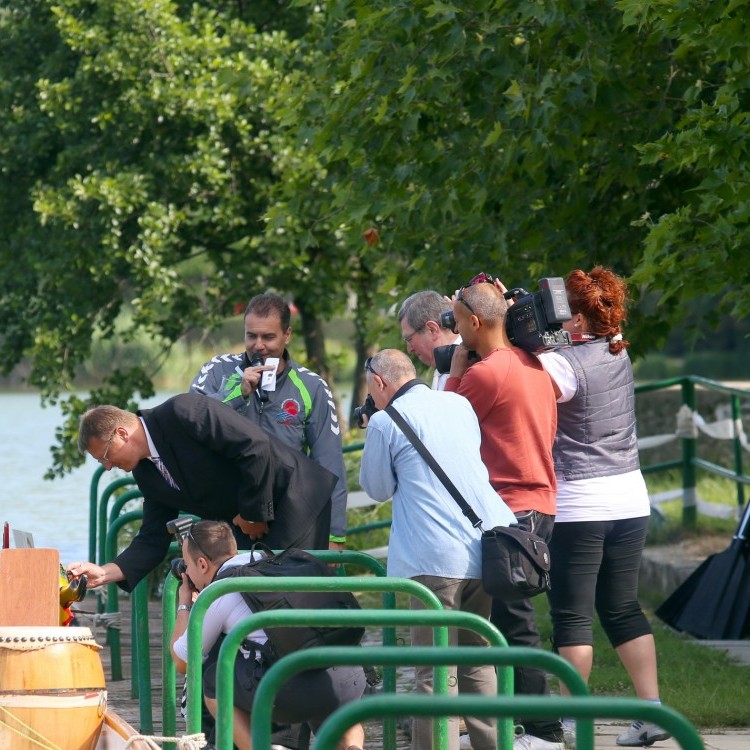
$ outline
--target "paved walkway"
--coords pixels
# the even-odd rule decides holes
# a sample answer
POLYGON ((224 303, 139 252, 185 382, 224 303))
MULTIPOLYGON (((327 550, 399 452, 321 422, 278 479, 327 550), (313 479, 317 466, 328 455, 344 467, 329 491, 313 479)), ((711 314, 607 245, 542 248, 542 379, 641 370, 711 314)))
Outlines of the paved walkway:
MULTIPOLYGON (((707 730, 701 734, 706 750, 750 750, 750 727, 741 729, 715 730, 707 730)), ((625 725, 617 724, 597 723, 595 733, 595 750, 622 750, 616 743, 616 737, 625 730, 625 725)), ((680 746, 674 739, 669 741, 658 742, 651 746, 655 750, 679 750, 680 746)))

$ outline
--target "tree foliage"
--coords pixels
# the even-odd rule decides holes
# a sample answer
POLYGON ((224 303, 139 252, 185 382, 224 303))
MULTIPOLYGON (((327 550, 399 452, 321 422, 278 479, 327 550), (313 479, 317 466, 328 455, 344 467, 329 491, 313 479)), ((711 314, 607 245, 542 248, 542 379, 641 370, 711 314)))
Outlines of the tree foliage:
POLYGON ((679 176, 685 185, 677 205, 670 209, 654 199, 641 223, 649 229, 634 280, 661 293, 661 301, 653 316, 653 325, 666 330, 681 320, 692 300, 714 294, 715 305, 704 309, 704 320, 714 326, 723 313, 742 320, 750 314, 750 134, 750 28, 747 21, 750 4, 745 0, 705 4, 694 0, 678 3, 659 1, 646 3, 623 0, 619 3, 628 26, 673 40, 672 69, 690 72, 679 103, 680 117, 673 127, 654 140, 639 143, 642 165, 657 167, 666 180, 679 176))
MULTIPOLYGON (((661 212, 678 211, 691 180, 681 171, 663 171, 662 164, 644 159, 636 148, 673 131, 690 106, 686 97, 701 61, 687 50, 676 67, 674 39, 655 27, 623 25, 623 15, 608 2, 578 0, 517 2, 485 0, 469 4, 434 0, 399 1, 377 6, 362 0, 334 0, 312 16, 313 24, 298 50, 306 56, 308 76, 295 80, 277 115, 317 157, 323 216, 342 233, 358 234, 369 225, 378 227, 382 243, 374 250, 360 249, 359 264, 373 271, 369 309, 384 310, 413 290, 432 287, 449 293, 480 269, 497 273, 509 284, 534 288, 538 277, 564 274, 572 268, 602 263, 628 275, 639 265, 645 233, 641 221, 658 206, 661 212)), ((653 338, 638 335, 651 320, 637 307, 631 321, 631 336, 641 352, 653 338)), ((275 188, 285 193, 280 203, 292 215, 300 192, 281 181, 275 188)))
MULTIPOLYGON (((210 328, 256 291, 272 287, 293 297, 302 312, 309 359, 326 374, 322 322, 355 301, 356 353, 360 361, 372 345, 395 342, 395 323, 383 316, 408 293, 425 287, 450 292, 480 269, 499 274, 509 285, 533 288, 538 278, 601 262, 631 276, 638 301, 628 334, 640 350, 664 337, 688 301, 707 291, 719 294, 718 310, 747 315, 748 77, 747 2, 559 0, 396 0, 376 5, 365 0, 192 2, 161 0, 6 0, 0 12, 0 289, 1 371, 7 372, 26 356, 32 364, 30 380, 50 400, 69 387, 95 336, 128 340, 142 331, 168 348, 190 328, 210 328)), ((150 395, 158 361, 114 368, 90 399, 127 404, 134 394, 150 395)), ((77 413, 86 402, 70 398, 55 460, 58 471, 79 461, 70 448, 77 413)))
MULTIPOLYGON (((1 371, 8 373, 25 355, 33 363, 29 380, 50 400, 66 389, 89 354, 93 336, 131 338, 144 333, 163 344, 164 354, 188 329, 213 326, 253 293, 274 285, 276 273, 295 268, 294 280, 278 287, 284 291, 295 285, 319 304, 309 303, 309 314, 329 313, 345 297, 312 292, 318 276, 305 288, 300 282, 312 261, 294 237, 277 237, 273 249, 286 257, 276 267, 260 250, 269 190, 288 158, 288 145, 265 113, 291 54, 293 32, 301 32, 305 15, 298 10, 274 25, 271 1, 253 4, 267 29, 257 32, 243 3, 226 9, 209 3, 179 5, 163 0, 102 2, 9 0, 0 16, 0 136, 4 174, 0 218, 0 328, 3 332, 1 371)), ((135 391, 150 396, 161 360, 129 369, 114 369, 90 400, 127 404, 135 391)), ((60 437, 71 439, 81 402, 69 400, 70 418, 60 437)), ((64 444, 55 458, 59 468, 81 460, 64 444)), ((330 271, 323 283, 332 284, 330 271)))

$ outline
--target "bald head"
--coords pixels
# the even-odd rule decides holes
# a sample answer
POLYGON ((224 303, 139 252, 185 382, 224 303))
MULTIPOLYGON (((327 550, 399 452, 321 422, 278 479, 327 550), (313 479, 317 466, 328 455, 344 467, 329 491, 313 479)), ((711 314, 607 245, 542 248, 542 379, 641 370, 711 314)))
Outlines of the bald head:
POLYGON ((504 324, 507 311, 507 303, 499 289, 492 284, 486 283, 480 283, 461 289, 461 298, 466 301, 475 314, 482 319, 483 324, 491 329, 504 324))
POLYGON ((399 350, 393 349, 385 349, 374 355, 369 361, 367 378, 368 390, 378 409, 383 409, 399 389, 407 382, 416 378, 416 370, 411 360, 407 354, 399 350))

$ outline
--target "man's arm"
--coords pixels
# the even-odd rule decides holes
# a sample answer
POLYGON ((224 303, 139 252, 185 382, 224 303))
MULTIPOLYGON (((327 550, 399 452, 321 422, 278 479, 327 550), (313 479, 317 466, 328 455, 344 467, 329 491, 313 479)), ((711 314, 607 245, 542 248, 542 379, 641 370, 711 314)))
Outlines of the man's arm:
POLYGON ((346 517, 347 497, 346 472, 342 447, 341 430, 332 393, 325 382, 321 379, 312 399, 312 409, 305 428, 305 438, 310 449, 310 457, 337 477, 337 481, 332 497, 330 540, 335 543, 344 543, 347 527, 346 517))
POLYGON ((360 470, 360 484, 368 495, 378 502, 383 502, 389 500, 396 490, 397 484, 391 458, 389 442, 377 424, 383 420, 377 418, 381 415, 374 415, 367 427, 365 447, 363 452, 360 470))
POLYGON ((148 489, 144 489, 143 520, 140 529, 128 547, 114 559, 113 563, 121 570, 122 576, 118 583, 122 589, 129 592, 149 573, 160 564, 167 554, 172 538, 166 528, 167 521, 174 519, 178 514, 178 510, 162 504, 152 498, 148 489))
POLYGON ((68 564, 67 572, 77 579, 83 575, 87 575, 87 584, 89 588, 95 588, 108 583, 116 583, 124 579, 123 571, 114 563, 107 563, 102 566, 99 566, 91 562, 76 562, 68 564))
POLYGON ((243 372, 242 366, 243 360, 243 354, 222 354, 214 357, 203 365, 190 384, 189 392, 201 394, 225 404, 236 410, 241 411, 247 406, 248 400, 242 392, 243 372))

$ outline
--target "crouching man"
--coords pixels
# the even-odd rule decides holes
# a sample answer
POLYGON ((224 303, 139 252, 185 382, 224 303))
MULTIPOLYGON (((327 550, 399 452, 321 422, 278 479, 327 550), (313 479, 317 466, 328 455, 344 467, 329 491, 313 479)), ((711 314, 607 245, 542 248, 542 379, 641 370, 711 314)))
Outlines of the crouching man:
MULTIPOLYGON (((182 553, 187 567, 179 591, 175 626, 172 634, 171 649, 177 671, 185 674, 187 670, 187 633, 188 619, 195 591, 202 591, 214 581, 218 573, 232 567, 252 562, 252 553, 237 554, 237 545, 231 528, 226 522, 200 521, 193 525, 182 543, 182 553)), ((367 684, 362 667, 345 666, 309 670, 299 674, 289 680, 278 693, 273 714, 273 721, 285 724, 308 723, 314 732, 328 715, 341 706, 361 697, 367 684)), ((235 663, 234 688, 234 744, 240 750, 251 750, 250 720, 255 688, 269 665, 267 637, 262 629, 248 635, 245 643, 248 647, 241 650, 235 663)), ((240 593, 229 593, 215 600, 207 610, 202 628, 203 684, 205 703, 211 714, 216 717, 216 665, 221 640, 234 626, 253 613, 240 593)), ((340 750, 361 750, 364 740, 363 725, 356 725, 348 730, 342 739, 340 750)))

